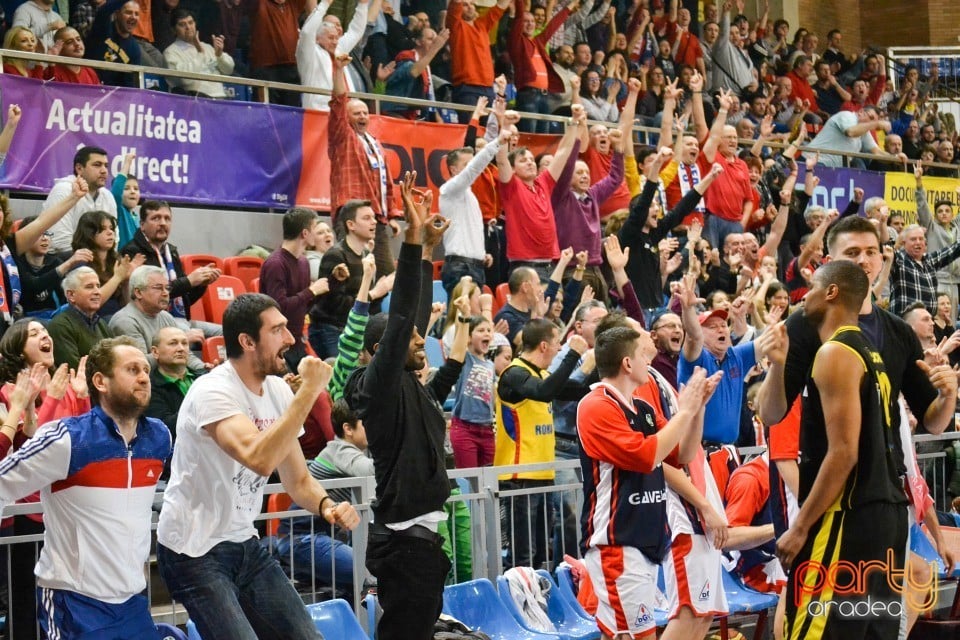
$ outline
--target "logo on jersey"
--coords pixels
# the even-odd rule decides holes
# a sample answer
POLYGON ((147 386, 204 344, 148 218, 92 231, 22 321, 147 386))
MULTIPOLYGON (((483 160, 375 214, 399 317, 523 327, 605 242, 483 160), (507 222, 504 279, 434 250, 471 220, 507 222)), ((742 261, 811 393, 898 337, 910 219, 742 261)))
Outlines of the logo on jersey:
POLYGON ((636 627, 642 627, 654 623, 654 619, 651 613, 645 604, 641 604, 635 624, 636 627))
POLYGON ((710 596, 710 588, 709 579, 704 584, 699 593, 698 599, 702 602, 709 600, 710 596))
POLYGON ((666 500, 666 495, 665 491, 659 490, 651 490, 649 491, 631 493, 628 497, 628 501, 631 505, 650 504, 657 504, 666 500))
POLYGON ((654 419, 652 415, 648 413, 647 413, 645 417, 646 421, 651 428, 655 426, 654 423, 654 419))

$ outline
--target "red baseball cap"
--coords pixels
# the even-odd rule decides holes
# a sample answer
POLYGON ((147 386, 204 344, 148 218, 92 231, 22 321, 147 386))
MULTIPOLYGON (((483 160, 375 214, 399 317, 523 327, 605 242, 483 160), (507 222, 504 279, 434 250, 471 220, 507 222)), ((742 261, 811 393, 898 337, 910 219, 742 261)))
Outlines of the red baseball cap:
POLYGON ((721 309, 713 309, 713 310, 704 312, 699 314, 698 321, 701 326, 705 324, 709 319, 716 317, 720 318, 726 321, 728 317, 728 311, 721 309))

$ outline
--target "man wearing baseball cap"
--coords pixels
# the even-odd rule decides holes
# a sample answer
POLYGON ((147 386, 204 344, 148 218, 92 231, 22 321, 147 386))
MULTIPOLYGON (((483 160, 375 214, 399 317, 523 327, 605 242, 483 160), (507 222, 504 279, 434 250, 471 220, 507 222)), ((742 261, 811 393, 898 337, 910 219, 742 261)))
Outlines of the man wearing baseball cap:
POLYGON ((724 374, 716 391, 706 406, 703 440, 705 444, 734 444, 739 434, 740 416, 744 394, 744 375, 771 349, 776 347, 781 339, 785 340, 782 324, 774 326, 752 342, 742 342, 734 347, 731 339, 726 310, 719 309, 698 313, 698 304, 703 301, 697 297, 694 276, 688 275, 681 280, 680 296, 682 308, 682 320, 685 336, 678 368, 678 383, 683 386, 697 367, 703 367, 709 375, 722 370, 724 374))

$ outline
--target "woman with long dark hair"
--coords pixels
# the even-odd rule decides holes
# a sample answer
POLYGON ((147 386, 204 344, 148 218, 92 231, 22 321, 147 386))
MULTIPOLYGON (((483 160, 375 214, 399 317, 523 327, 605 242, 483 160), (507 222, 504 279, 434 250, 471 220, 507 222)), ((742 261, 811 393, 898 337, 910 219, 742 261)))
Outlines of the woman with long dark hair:
MULTIPOLYGON (((8 410, 0 431, 0 458, 10 450, 19 448, 33 435, 39 425, 66 417, 82 414, 90 410, 85 371, 86 356, 82 358, 76 371, 69 370, 66 364, 54 370, 53 341, 42 323, 34 319, 23 319, 13 323, 0 340, 0 399, 8 410)), ((11 589, 9 596, 8 628, 12 625, 16 638, 36 639, 36 589, 34 569, 39 548, 32 543, 24 543, 11 547, 9 568, 11 589)), ((43 520, 40 514, 18 515, 0 525, 0 535, 33 535, 43 533, 43 520)), ((38 492, 17 502, 34 504, 41 499, 38 492)))
POLYGON ((145 257, 139 253, 132 259, 126 256, 120 257, 116 247, 116 219, 104 211, 94 210, 83 213, 78 221, 72 242, 72 250, 87 249, 93 253, 93 260, 89 265, 98 275, 103 303, 99 311, 100 316, 107 317, 112 315, 127 303, 127 294, 124 284, 133 270, 144 263, 145 257))

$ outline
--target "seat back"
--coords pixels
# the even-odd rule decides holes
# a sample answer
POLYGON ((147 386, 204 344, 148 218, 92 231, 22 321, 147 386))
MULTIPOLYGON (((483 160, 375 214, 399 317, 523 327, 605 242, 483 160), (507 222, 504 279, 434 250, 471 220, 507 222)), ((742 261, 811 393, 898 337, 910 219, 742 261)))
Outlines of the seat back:
POLYGON ((509 283, 502 283, 496 286, 494 294, 494 306, 498 310, 508 303, 509 295, 509 283))
POLYGON ((574 586, 573 577, 569 566, 561 565, 556 570, 556 580, 558 587, 557 594, 565 599, 566 602, 577 615, 587 620, 592 620, 594 619, 583 607, 578 600, 574 586))
POLYGON ((188 640, 202 640, 194 622, 188 619, 186 624, 187 632, 187 636, 188 640))
POLYGON ((261 258, 250 256, 233 256, 223 259, 224 274, 238 278, 244 285, 247 290, 252 290, 251 285, 252 280, 260 277, 260 272, 263 262, 261 258))
POLYGON ((188 636, 182 631, 176 627, 165 623, 157 623, 156 628, 161 635, 162 640, 188 640, 188 636))
POLYGON ((245 286, 237 277, 223 275, 208 286, 203 298, 204 314, 207 321, 222 325, 224 311, 236 297, 246 292, 245 286))
POLYGON ((441 302, 446 304, 448 302, 446 290, 443 288, 442 281, 435 279, 432 284, 432 302, 441 302))
POLYGON ((442 366, 445 360, 441 341, 435 337, 429 336, 425 339, 425 349, 429 367, 438 367, 442 366))
POLYGON ((340 599, 335 599, 309 605, 307 609, 318 631, 326 638, 341 640, 367 640, 367 636, 346 600, 340 599))
POLYGON ((745 613, 755 613, 764 611, 777 605, 779 599, 777 595, 758 592, 744 585, 739 579, 724 568, 722 578, 722 585, 726 595, 730 614, 745 613))
POLYGON ((559 586, 549 572, 542 570, 537 570, 537 574, 549 581, 551 587, 547 597, 548 608, 547 612, 548 616, 557 628, 559 632, 575 640, 599 640, 600 632, 595 623, 581 616, 560 592, 559 586))
MULTIPOLYGON (((277 513, 287 511, 292 503, 291 497, 285 493, 278 493, 269 495, 267 509, 268 513, 277 513)), ((279 528, 280 520, 276 518, 267 520, 266 531, 267 536, 276 536, 279 528)))
POLYGON ((202 352, 203 362, 210 364, 218 364, 226 360, 225 344, 223 336, 212 336, 204 340, 202 352))
MULTIPOLYGON (((516 601, 508 578, 501 574, 496 581, 498 593, 501 601, 517 622, 527 630, 540 632, 549 631, 559 631, 552 619, 548 617, 547 612, 536 598, 538 594, 542 597, 542 601, 546 604, 546 596, 540 593, 539 583, 534 587, 534 581, 525 584, 524 596, 530 606, 529 614, 525 614, 522 606, 516 601)), ((534 570, 528 568, 521 568, 528 574, 534 570)), ((509 570, 516 572, 519 568, 514 568, 509 570)), ((538 573, 536 576, 538 581, 540 577, 538 573)))
POLYGON ((188 254, 186 255, 181 255, 180 258, 184 273, 188 274, 195 270, 196 268, 213 264, 219 269, 224 270, 223 261, 220 257, 210 254, 188 254))
POLYGON ((256 277, 251 280, 248 287, 248 292, 255 293, 260 293, 260 278, 256 277))
POLYGON ((433 280, 437 281, 441 279, 442 268, 444 263, 445 262, 442 260, 432 262, 433 266, 433 280))
POLYGON ((560 636, 556 634, 537 633, 524 629, 512 616, 498 596, 492 584, 486 579, 478 579, 446 587, 443 596, 443 611, 463 622, 468 628, 488 634, 493 640, 560 640, 560 636))

